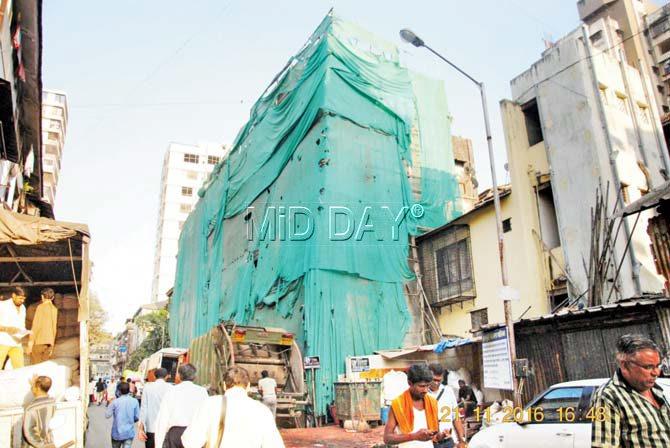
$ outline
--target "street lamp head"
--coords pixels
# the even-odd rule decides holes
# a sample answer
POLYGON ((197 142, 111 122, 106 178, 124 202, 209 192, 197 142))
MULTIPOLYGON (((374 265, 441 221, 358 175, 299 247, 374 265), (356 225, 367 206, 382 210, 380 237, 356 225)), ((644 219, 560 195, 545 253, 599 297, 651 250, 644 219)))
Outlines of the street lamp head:
POLYGON ((404 41, 413 45, 416 47, 420 47, 424 46, 424 41, 415 34, 415 33, 408 29, 402 29, 399 34, 404 41))

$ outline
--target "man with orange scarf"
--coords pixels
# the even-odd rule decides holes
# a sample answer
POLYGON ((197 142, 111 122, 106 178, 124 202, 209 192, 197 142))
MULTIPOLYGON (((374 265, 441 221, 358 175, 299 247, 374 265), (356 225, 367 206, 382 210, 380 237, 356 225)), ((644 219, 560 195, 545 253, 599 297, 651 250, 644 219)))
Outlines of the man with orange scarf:
POLYGON ((384 433, 384 443, 389 444, 398 444, 398 448, 433 448, 433 443, 440 441, 445 437, 444 433, 439 431, 437 402, 434 398, 427 394, 429 386, 433 378, 432 371, 424 364, 415 364, 410 367, 407 373, 409 388, 403 393, 393 400, 384 433))

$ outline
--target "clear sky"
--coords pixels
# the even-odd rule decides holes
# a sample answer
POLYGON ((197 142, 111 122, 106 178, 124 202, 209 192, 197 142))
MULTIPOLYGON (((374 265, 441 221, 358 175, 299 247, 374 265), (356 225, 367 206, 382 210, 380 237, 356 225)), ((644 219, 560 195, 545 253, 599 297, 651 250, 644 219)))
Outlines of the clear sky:
POLYGON ((139 305, 150 301, 162 158, 169 142, 196 143, 200 141, 231 143, 248 117, 250 107, 291 55, 295 54, 331 7, 341 16, 400 46, 405 63, 413 69, 445 81, 455 134, 473 139, 480 188, 491 185, 480 101, 476 87, 429 53, 400 42, 397 30, 409 26, 431 46, 487 85, 500 183, 506 181, 504 139, 497 102, 510 96, 509 81, 541 57, 545 38, 558 39, 579 25, 575 0, 364 1, 340 0, 324 1, 192 0, 187 2, 170 0, 44 1, 43 24, 43 87, 67 91, 70 115, 55 209, 57 219, 88 223, 92 236, 91 255, 94 265, 92 287, 110 314, 108 329, 118 331, 139 305))

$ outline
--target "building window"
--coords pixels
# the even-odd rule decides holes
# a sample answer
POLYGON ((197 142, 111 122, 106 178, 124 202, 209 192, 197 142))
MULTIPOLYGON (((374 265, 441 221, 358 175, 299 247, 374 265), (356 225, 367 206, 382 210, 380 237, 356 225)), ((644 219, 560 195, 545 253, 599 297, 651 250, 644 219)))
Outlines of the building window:
POLYGON ((502 228, 504 233, 510 232, 512 229, 512 227, 511 218, 506 218, 508 219, 503 220, 502 224, 502 228))
POLYGON ((665 16, 662 20, 655 23, 650 26, 650 29, 652 37, 654 38, 662 34, 670 29, 670 23, 665 16))
POLYGON ((447 245, 435 251, 435 259, 437 274, 437 278, 438 300, 446 300, 461 297, 474 297, 474 283, 472 271, 472 266, 469 228, 466 226, 455 226, 449 229, 444 242, 447 245))
POLYGON ((191 209, 191 205, 182 203, 181 205, 180 203, 180 212, 185 213, 190 213, 191 209))
POLYGON ((670 39, 666 39, 666 40, 662 42, 658 45, 659 49, 659 51, 661 54, 662 55, 669 52, 670 50, 670 39))
POLYGON ((479 330, 483 326, 488 324, 488 313, 487 308, 483 308, 483 309, 471 311, 470 313, 471 317, 471 326, 472 330, 479 330))
POLYGON ((219 163, 220 159, 220 157, 209 155, 208 158, 208 164, 213 165, 215 165, 219 163))
POLYGON ((543 141, 544 140, 538 106, 536 100, 533 100, 521 107, 524 114, 529 146, 533 146, 543 141))
POLYGON ((47 133, 48 139, 50 139, 58 141, 59 139, 59 134, 54 132, 49 132, 47 133))
POLYGON ((197 180, 198 177, 198 173, 193 171, 187 171, 186 174, 188 179, 195 180, 197 180))
POLYGON ((590 36, 591 43, 594 45, 596 45, 602 38, 602 30, 599 30, 590 36))
POLYGON ((199 156, 196 154, 185 153, 184 156, 184 162, 191 163, 195 163, 195 164, 199 163, 199 156))
POLYGON ((192 187, 188 187, 182 186, 181 188, 181 192, 182 196, 192 196, 193 192, 193 188, 192 187))

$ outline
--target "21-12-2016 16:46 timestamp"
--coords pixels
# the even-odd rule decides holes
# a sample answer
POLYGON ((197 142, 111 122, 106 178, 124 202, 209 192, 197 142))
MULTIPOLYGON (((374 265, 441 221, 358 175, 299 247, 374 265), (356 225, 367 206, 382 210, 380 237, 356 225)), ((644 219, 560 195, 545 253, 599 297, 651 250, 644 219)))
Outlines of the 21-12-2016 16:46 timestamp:
MULTIPOLYGON (((578 410, 573 407, 563 407, 547 409, 540 407, 530 407, 526 409, 518 407, 503 407, 501 423, 540 423, 544 422, 563 423, 586 422, 605 421, 608 417, 608 410, 602 407, 590 408, 578 419, 578 410)), ((489 408, 483 411, 478 408, 476 408, 473 415, 476 421, 485 421, 488 425, 492 420, 492 416, 489 408)))

